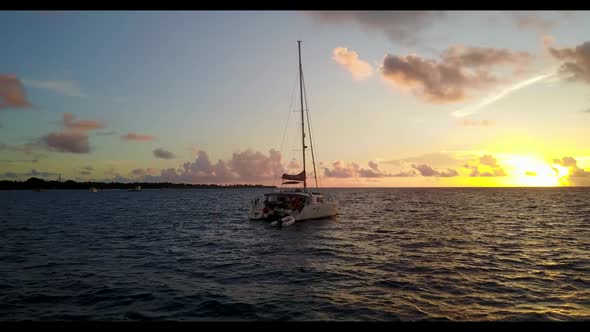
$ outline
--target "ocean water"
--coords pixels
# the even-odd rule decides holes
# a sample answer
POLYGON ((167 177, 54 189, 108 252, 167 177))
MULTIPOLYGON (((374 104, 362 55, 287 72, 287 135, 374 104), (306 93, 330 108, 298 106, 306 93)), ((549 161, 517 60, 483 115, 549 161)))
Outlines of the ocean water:
POLYGON ((0 191, 0 320, 298 320, 397 321, 444 320, 466 321, 511 320, 590 320, 590 188, 491 189, 435 189, 331 189, 328 195, 340 201, 340 214, 337 218, 302 222, 279 230, 264 222, 247 220, 250 199, 267 191, 263 189, 149 190, 138 192, 107 190, 95 194, 88 191, 0 191))

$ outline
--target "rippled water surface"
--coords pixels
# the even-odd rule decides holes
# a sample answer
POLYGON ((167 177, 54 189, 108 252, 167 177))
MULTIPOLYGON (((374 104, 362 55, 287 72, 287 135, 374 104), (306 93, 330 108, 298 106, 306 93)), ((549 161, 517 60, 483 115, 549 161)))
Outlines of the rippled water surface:
POLYGON ((137 192, 110 190, 94 193, 87 191, 0 191, 0 320, 64 320, 77 319, 110 320, 133 319, 208 320, 567 320, 590 320, 590 188, 554 188, 550 189, 333 189, 329 194, 340 202, 340 215, 333 219, 302 222, 282 229, 271 228, 268 223, 247 220, 250 199, 267 191, 258 189, 148 190, 137 192))

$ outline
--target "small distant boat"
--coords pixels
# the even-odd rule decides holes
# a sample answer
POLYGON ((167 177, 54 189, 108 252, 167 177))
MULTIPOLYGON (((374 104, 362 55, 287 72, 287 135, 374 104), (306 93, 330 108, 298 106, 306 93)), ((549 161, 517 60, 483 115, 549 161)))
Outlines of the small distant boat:
POLYGON ((137 185, 139 186, 134 187, 136 188, 128 189, 128 191, 139 191, 143 190, 141 188, 141 186, 137 185))
POLYGON ((98 190, 94 187, 93 187, 89 190, 92 192, 98 192, 98 190))

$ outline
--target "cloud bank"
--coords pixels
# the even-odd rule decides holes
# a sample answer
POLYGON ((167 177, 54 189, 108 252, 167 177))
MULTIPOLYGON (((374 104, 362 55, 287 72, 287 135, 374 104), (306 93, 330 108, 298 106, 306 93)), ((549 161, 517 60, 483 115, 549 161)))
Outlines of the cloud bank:
MULTIPOLYGON (((277 179, 286 171, 281 162, 281 153, 273 149, 269 150, 268 155, 258 151, 248 149, 244 151, 233 153, 232 158, 228 160, 219 160, 215 163, 211 162, 208 155, 205 151, 198 150, 196 159, 191 162, 186 162, 179 168, 170 168, 160 170, 159 174, 141 174, 144 181, 151 182, 203 183, 255 183, 266 182, 277 179)), ((142 172, 135 170, 138 176, 142 172)))
POLYGON ((334 161, 331 168, 327 167, 324 168, 324 176, 331 178, 351 178, 355 177, 362 178, 374 178, 397 177, 414 177, 420 175, 427 177, 433 176, 436 177, 451 177, 458 176, 458 172, 452 169, 448 169, 444 171, 440 171, 434 170, 431 166, 424 164, 411 164, 412 169, 407 171, 401 171, 398 173, 392 173, 381 170, 376 162, 372 161, 368 162, 368 168, 361 168, 358 164, 353 162, 346 165, 341 161, 334 161))
POLYGON ((345 25, 356 25, 368 32, 377 32, 383 34, 395 43, 411 46, 419 44, 422 40, 423 34, 437 22, 447 17, 446 12, 434 11, 311 11, 303 13, 316 21, 324 24, 345 25))
POLYGON ((382 78, 399 88, 410 90, 420 99, 429 103, 451 103, 465 101, 473 93, 488 89, 502 83, 511 81, 511 77, 506 78, 498 76, 494 69, 498 67, 505 66, 513 69, 513 73, 521 70, 530 64, 534 58, 531 54, 524 52, 519 52, 503 49, 459 46, 450 47, 442 52, 440 60, 429 59, 414 55, 401 56, 389 54, 385 56, 380 67, 382 78))
POLYGON ((572 48, 555 48, 549 47, 549 51, 552 56, 561 62, 561 66, 559 68, 559 74, 568 81, 576 82, 577 81, 590 84, 590 40, 572 48))
POLYGON ((78 120, 74 114, 67 112, 63 114, 62 129, 61 131, 53 132, 39 138, 37 143, 50 151, 67 153, 80 154, 89 153, 91 149, 90 149, 88 132, 97 129, 105 128, 106 126, 103 122, 95 120, 78 120))
POLYGON ((412 167, 420 172, 421 175, 427 177, 454 177, 459 175, 457 171, 453 169, 448 169, 444 171, 438 171, 434 169, 430 166, 426 164, 413 164, 412 167))
POLYGON ((507 176, 506 171, 498 164, 496 159, 491 155, 485 154, 477 160, 465 164, 464 167, 471 170, 470 177, 494 177, 507 176))
POLYGON ((63 132, 53 132, 41 137, 40 140, 49 151, 72 153, 76 154, 89 153, 90 149, 88 135, 82 132, 72 132, 67 131, 63 132))
POLYGON ((561 159, 554 159, 553 161, 554 163, 568 168, 569 177, 590 177, 590 172, 586 171, 578 166, 577 164, 577 160, 575 158, 566 156, 561 159))

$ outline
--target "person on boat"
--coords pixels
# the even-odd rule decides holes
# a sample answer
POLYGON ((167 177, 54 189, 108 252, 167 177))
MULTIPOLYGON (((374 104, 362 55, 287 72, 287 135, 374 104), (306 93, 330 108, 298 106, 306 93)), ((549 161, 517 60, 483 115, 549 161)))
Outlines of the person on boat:
POLYGON ((293 209, 299 211, 303 210, 302 209, 302 206, 301 201, 299 197, 294 197, 293 202, 293 209))

